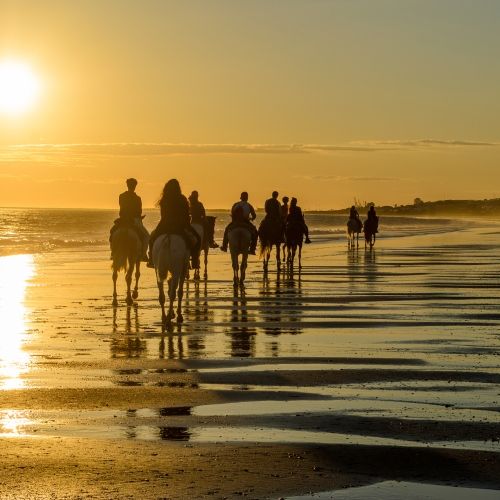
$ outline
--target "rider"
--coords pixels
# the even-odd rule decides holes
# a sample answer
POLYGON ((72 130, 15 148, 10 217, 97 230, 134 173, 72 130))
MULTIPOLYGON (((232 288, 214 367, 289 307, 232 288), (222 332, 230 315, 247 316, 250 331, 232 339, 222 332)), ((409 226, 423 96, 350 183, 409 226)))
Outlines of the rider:
POLYGON ((131 227, 137 232, 142 244, 142 256, 140 260, 147 261, 147 252, 149 236, 148 232, 142 222, 142 200, 135 192, 138 182, 135 178, 130 178, 126 180, 127 190, 119 195, 119 204, 120 210, 118 219, 116 219, 110 231, 110 242, 115 231, 121 226, 127 226, 131 227))
POLYGON ((367 224, 372 228, 374 233, 378 233, 378 229, 379 219, 376 213, 374 205, 371 205, 368 211, 367 216, 367 224))
POLYGON ((232 208, 231 211, 232 222, 226 227, 221 248, 222 251, 227 252, 228 242, 228 237, 230 230, 239 225, 243 225, 249 229, 252 237, 249 253, 255 256, 258 236, 257 230, 251 221, 255 220, 256 216, 254 208, 248 201, 249 196, 247 192, 241 192, 240 201, 235 203, 232 208))
POLYGON ((362 222, 361 222, 359 214, 355 206, 353 205, 350 209, 349 219, 352 220, 356 221, 359 227, 359 230, 361 230, 362 226, 362 222))
POLYGON ((266 200, 265 204, 265 208, 266 218, 273 220, 280 220, 282 217, 282 209, 280 204, 278 198, 279 193, 277 191, 273 191, 271 199, 266 200))
POLYGON ((160 235, 167 234, 177 234, 184 238, 191 253, 191 262, 193 268, 199 268, 199 254, 201 243, 198 234, 192 229, 191 224, 188 201, 181 191, 180 185, 177 179, 171 179, 165 185, 160 199, 158 203, 161 215, 161 219, 157 227, 151 234, 149 248, 149 256, 148 267, 154 267, 152 250, 155 241, 160 235))
POLYGON ((217 248, 218 246, 214 239, 213 228, 209 236, 209 231, 208 222, 205 209, 203 204, 199 200, 199 193, 195 190, 190 194, 189 199, 191 222, 193 224, 199 224, 203 227, 204 231, 204 237, 210 236, 211 241, 209 243, 210 248, 217 248))
POLYGON ((284 225, 286 222, 286 221, 288 214, 289 208, 288 201, 289 203, 289 198, 286 196, 285 195, 282 199, 283 204, 281 206, 281 211, 283 223, 284 225))
POLYGON ((311 240, 309 238, 309 231, 308 227, 305 222, 304 215, 301 209, 297 204, 297 198, 293 197, 291 200, 291 202, 287 219, 287 224, 296 223, 302 225, 302 229, 306 237, 305 242, 307 244, 311 243, 311 240))

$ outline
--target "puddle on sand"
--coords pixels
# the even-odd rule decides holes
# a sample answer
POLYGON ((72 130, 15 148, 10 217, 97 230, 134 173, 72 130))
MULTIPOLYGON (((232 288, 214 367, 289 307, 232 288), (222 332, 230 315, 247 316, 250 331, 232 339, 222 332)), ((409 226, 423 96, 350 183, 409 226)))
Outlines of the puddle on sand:
POLYGON ((400 499, 410 500, 498 500, 500 494, 498 490, 493 490, 447 486, 406 482, 387 481, 368 486, 328 492, 317 493, 299 496, 287 497, 287 500, 305 500, 310 499, 325 500, 329 499, 342 500, 402 500, 400 499))
POLYGON ((192 443, 270 443, 342 445, 386 446, 396 447, 461 449, 498 452, 499 444, 495 442, 463 441, 451 442, 419 442, 361 435, 268 428, 244 427, 199 427, 165 426, 133 424, 124 425, 92 424, 58 424, 53 421, 45 423, 32 421, 28 424, 24 423, 18 426, 14 432, 6 432, 0 433, 0 437, 72 437, 102 439, 131 439, 147 441, 188 441, 192 443))

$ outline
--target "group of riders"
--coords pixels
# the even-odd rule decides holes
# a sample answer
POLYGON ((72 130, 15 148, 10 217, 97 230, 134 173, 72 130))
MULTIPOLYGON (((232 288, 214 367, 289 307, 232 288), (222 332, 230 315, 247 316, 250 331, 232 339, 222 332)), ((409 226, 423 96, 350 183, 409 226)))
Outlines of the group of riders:
MULTIPOLYGON (((137 233, 142 243, 142 253, 141 260, 147 262, 149 267, 154 267, 152 259, 154 241, 160 236, 166 234, 177 234, 183 237, 191 251, 191 264, 194 269, 199 268, 199 258, 202 242, 197 232, 193 229, 192 224, 201 224, 204 228, 209 247, 214 248, 219 247, 214 240, 214 227, 207 224, 208 218, 197 191, 193 191, 188 199, 183 195, 178 180, 172 178, 165 185, 158 203, 161 216, 160 221, 150 236, 143 224, 142 201, 135 191, 138 183, 135 178, 126 179, 127 190, 119 196, 120 215, 111 229, 110 242, 115 231, 119 228, 126 227, 133 228, 137 233)), ((246 227, 252 236, 249 253, 255 255, 259 232, 264 231, 268 228, 277 228, 279 240, 284 241, 287 228, 296 227, 305 237, 305 244, 310 243, 309 230, 305 222, 304 215, 295 198, 283 197, 280 204, 278 191, 274 191, 270 199, 265 202, 265 216, 258 231, 253 222, 256 218, 256 211, 249 202, 248 192, 242 192, 239 201, 232 206, 231 213, 232 222, 225 229, 221 250, 227 252, 229 232, 236 227, 246 227)), ((372 205, 365 224, 378 224, 378 218, 372 205)), ((356 209, 352 206, 349 218, 359 222, 361 232, 362 224, 356 209)))
POLYGON ((351 207, 350 211, 348 224, 352 223, 355 229, 355 232, 360 233, 364 228, 366 232, 373 234, 377 234, 378 230, 379 219, 376 213, 375 209, 372 204, 369 209, 367 214, 367 218, 364 225, 360 218, 360 216, 355 206, 351 207))

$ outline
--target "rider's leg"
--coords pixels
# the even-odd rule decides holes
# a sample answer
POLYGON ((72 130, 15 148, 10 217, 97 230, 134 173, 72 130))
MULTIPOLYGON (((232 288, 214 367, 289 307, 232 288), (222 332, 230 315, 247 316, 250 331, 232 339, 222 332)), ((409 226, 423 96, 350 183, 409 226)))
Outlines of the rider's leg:
POLYGON ((153 268, 154 267, 153 258, 153 249, 154 243, 156 239, 158 236, 158 228, 157 228, 151 232, 149 239, 149 251, 147 267, 153 268))
POLYGON ((305 242, 307 244, 311 243, 311 240, 309 238, 309 231, 308 226, 304 223, 303 222, 303 227, 304 233, 306 237, 305 242))
POLYGON ((225 229, 222 246, 220 248, 222 251, 227 252, 228 244, 228 236, 229 232, 232 227, 232 223, 230 223, 225 229))
POLYGON ((251 230, 251 242, 249 252, 250 254, 254 255, 256 254, 256 250, 258 238, 258 231, 256 227, 251 223, 249 221, 248 225, 251 230))

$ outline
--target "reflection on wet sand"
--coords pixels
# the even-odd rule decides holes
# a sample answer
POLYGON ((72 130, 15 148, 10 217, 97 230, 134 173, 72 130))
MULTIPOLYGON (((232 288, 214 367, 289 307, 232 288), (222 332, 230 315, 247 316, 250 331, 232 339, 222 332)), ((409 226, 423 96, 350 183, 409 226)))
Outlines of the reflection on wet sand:
POLYGON ((261 291, 260 312, 261 319, 264 325, 263 330, 266 335, 278 336, 284 333, 293 334, 297 334, 302 332, 301 321, 304 307, 302 293, 302 279, 301 272, 294 273, 293 270, 286 270, 281 277, 279 273, 273 282, 266 275, 264 278, 261 291))
POLYGON ((376 256, 376 252, 375 247, 371 249, 367 249, 364 254, 364 273, 366 277, 366 282, 371 290, 375 284, 375 283, 379 277, 378 274, 379 271, 377 265, 376 256))
MULTIPOLYGON (((188 281, 186 285, 185 298, 186 298, 185 307, 185 316, 190 324, 196 324, 205 323, 213 321, 214 317, 213 311, 210 310, 208 304, 208 281, 196 281, 192 282, 188 281)), ((205 342, 205 331, 198 332, 194 331, 187 339, 187 346, 190 357, 200 357, 206 349, 205 342)))
POLYGON ((140 326, 138 308, 137 306, 126 306, 125 326, 121 332, 118 316, 118 313, 123 311, 114 306, 113 311, 113 336, 110 343, 111 355, 112 358, 139 358, 144 355, 147 351, 146 341, 140 337, 140 326))
POLYGON ((25 297, 28 284, 35 274, 33 255, 16 255, 0 258, 0 317, 2 318, 0 360, 0 389, 20 389, 24 387, 22 376, 28 372, 30 360, 30 356, 23 348, 27 333, 27 319, 29 312, 25 305, 25 297))
POLYGON ((256 328, 250 325, 255 324, 255 315, 252 311, 249 318, 249 314, 245 290, 236 288, 235 287, 230 316, 230 325, 227 331, 229 338, 229 348, 231 357, 255 357, 255 342, 256 328))

